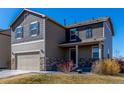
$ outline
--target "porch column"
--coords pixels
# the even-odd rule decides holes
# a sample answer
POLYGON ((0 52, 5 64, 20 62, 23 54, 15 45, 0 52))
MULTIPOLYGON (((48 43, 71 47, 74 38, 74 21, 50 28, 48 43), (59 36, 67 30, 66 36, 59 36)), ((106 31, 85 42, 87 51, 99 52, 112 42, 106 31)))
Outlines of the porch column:
POLYGON ((103 44, 99 43, 99 60, 102 60, 102 45, 103 44))
POLYGON ((74 46, 76 47, 76 67, 78 67, 78 45, 74 46))

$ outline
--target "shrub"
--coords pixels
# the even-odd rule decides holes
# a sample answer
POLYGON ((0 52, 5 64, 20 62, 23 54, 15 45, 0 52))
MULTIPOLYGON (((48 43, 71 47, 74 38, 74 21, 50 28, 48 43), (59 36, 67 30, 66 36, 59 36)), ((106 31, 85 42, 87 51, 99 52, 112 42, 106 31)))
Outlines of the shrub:
POLYGON ((117 60, 120 66, 120 69, 123 74, 124 72, 124 61, 122 60, 117 60))
POLYGON ((118 63, 119 62, 117 62, 114 60, 106 59, 108 60, 104 60, 101 62, 95 62, 92 68, 92 72, 94 73, 108 75, 117 75, 120 71, 120 67, 118 63))
POLYGON ((102 73, 104 74, 111 75, 115 75, 119 73, 120 71, 120 67, 118 63, 114 60, 106 60, 101 64, 103 64, 102 67, 102 73))
POLYGON ((102 66, 101 62, 97 61, 93 63, 92 68, 92 72, 97 74, 101 74, 102 73, 101 66, 102 66))
POLYGON ((57 65, 58 68, 62 71, 66 73, 71 72, 73 68, 74 65, 72 60, 68 60, 64 62, 57 65))

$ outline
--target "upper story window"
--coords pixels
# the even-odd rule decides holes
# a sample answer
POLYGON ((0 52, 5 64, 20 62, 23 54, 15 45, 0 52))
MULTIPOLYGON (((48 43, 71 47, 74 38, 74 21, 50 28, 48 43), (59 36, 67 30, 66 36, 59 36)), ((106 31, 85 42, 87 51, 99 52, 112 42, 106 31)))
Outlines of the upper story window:
POLYGON ((17 39, 21 39, 23 36, 23 28, 24 27, 20 26, 16 28, 15 31, 15 38, 17 39))
POLYGON ((92 38, 92 29, 90 27, 86 32, 86 38, 92 38))
POLYGON ((30 25, 30 35, 33 36, 37 36, 39 32, 39 22, 32 22, 30 25))
POLYGON ((92 58, 94 59, 98 59, 99 57, 99 49, 96 45, 96 47, 93 47, 92 50, 92 58))
POLYGON ((76 39, 78 35, 78 31, 74 28, 75 29, 71 29, 70 32, 70 41, 76 41, 76 39))

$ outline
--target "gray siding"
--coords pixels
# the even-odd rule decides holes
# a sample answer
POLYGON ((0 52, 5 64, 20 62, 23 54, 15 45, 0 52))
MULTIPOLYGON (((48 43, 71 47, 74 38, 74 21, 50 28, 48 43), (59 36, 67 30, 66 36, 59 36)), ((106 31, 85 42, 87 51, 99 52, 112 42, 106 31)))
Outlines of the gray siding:
MULTIPOLYGON (((98 44, 93 44, 91 45, 79 46, 78 49, 79 58, 78 56, 79 60, 81 58, 92 58, 92 47, 94 46, 98 46, 98 44)), ((69 49, 72 48, 76 48, 74 47, 66 47, 68 48, 63 48, 64 53, 64 57, 68 58, 69 59, 70 54, 69 51, 70 53, 69 49)))
POLYGON ((88 39, 92 39, 103 38, 103 27, 98 27, 96 28, 92 28, 92 38, 86 38, 86 30, 88 29, 81 31, 79 31, 79 39, 80 37, 81 41, 84 41, 88 39))
POLYGON ((79 49, 79 58, 92 58, 92 46, 80 46, 79 49))
POLYGON ((108 24, 106 21, 104 24, 104 38, 105 36, 104 45, 104 58, 107 58, 108 48, 110 53, 110 58, 112 58, 112 34, 109 28, 106 24, 108 24))
MULTIPOLYGON (((84 42, 88 40, 92 40, 99 39, 104 37, 103 34, 103 23, 98 23, 100 24, 94 24, 86 26, 78 27, 76 28, 78 32, 77 40, 75 41, 73 41, 74 42, 80 42, 78 41, 83 42, 84 42), (86 32, 90 27, 92 30, 92 38, 86 38, 86 32)), ((70 38, 70 31, 66 31, 66 42, 71 42, 73 42, 69 40, 71 39, 70 38)))
POLYGON ((28 41, 27 45, 25 42, 24 44, 22 43, 12 44, 11 47, 11 69, 16 69, 17 67, 16 68, 17 64, 17 54, 31 53, 31 54, 35 52, 38 52, 40 56, 40 57, 44 58, 45 54, 44 53, 45 50, 44 45, 44 41, 39 41, 41 42, 30 43, 32 42, 29 43, 28 41))
POLYGON ((44 27, 43 29, 44 25, 43 19, 44 21, 45 19, 41 17, 34 14, 29 13, 29 15, 28 16, 24 18, 24 15, 21 16, 13 26, 12 29, 11 33, 12 37, 11 42, 12 44, 15 43, 25 42, 34 40, 43 39, 44 37, 44 27), (34 22, 37 21, 39 22, 39 29, 40 27, 39 35, 35 37, 30 37, 30 23, 33 22, 34 22), (14 31, 16 27, 19 27, 17 26, 22 26, 23 28, 24 33, 23 34, 23 38, 19 40, 16 40, 15 37, 15 32, 14 31))
MULTIPOLYGON (((79 58, 78 56, 79 60, 81 58, 91 58, 92 56, 92 45, 89 45, 85 46, 79 46, 78 48, 79 58)), ((63 48, 64 54, 65 57, 69 59, 70 53, 69 49, 70 51, 70 48, 76 48, 74 47, 66 47, 68 48, 63 48)))
MULTIPOLYGON (((44 51, 44 41, 38 41, 40 42, 30 43, 25 44, 27 43, 13 44, 12 43, 12 48, 11 49, 14 54, 19 53, 23 53, 37 51, 42 51, 40 50, 44 51)), ((43 57, 44 57, 44 52, 40 55, 43 57)))
MULTIPOLYGON (((45 31, 45 19, 40 16, 30 13, 29 14, 26 18, 24 18, 24 14, 22 14, 20 18, 15 22, 11 29, 12 30, 11 33, 12 38, 11 41, 11 51, 12 49, 11 54, 11 69, 16 69, 17 67, 16 68, 17 64, 17 56, 18 54, 31 53, 38 52, 41 58, 42 57, 44 59, 45 53, 44 55, 45 51, 44 37, 45 33, 44 35, 45 31), (39 26, 40 30, 39 31, 39 35, 35 37, 30 37, 30 24, 31 22, 35 22, 37 21, 39 22, 39 26), (16 27, 20 26, 20 24, 23 28, 23 38, 19 40, 16 40, 15 37, 15 33, 14 31, 16 27)), ((42 61, 44 62, 44 60, 42 61)))
POLYGON ((65 29, 50 21, 51 20, 46 20, 46 28, 45 43, 46 57, 49 57, 47 58, 52 57, 63 57, 63 52, 65 51, 61 50, 63 49, 58 46, 59 44, 59 43, 66 41, 65 40, 65 29))

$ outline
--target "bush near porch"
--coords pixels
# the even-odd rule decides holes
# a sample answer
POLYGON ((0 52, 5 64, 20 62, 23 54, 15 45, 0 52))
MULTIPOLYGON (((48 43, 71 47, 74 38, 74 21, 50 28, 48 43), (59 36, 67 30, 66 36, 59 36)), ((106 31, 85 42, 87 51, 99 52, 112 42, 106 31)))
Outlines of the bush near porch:
MULTIPOLYGON (((64 58, 59 58, 56 57, 52 58, 47 58, 46 63, 46 67, 48 71, 58 71, 69 72, 73 70, 73 71, 74 71, 77 69, 74 70, 74 68, 75 68, 73 62, 72 64, 72 60, 68 60, 70 59, 63 57, 64 58), (68 71, 67 70, 68 68, 67 67, 71 68, 72 70, 68 71), (73 69, 72 66, 74 67, 73 69), (66 66, 66 70, 65 68, 66 66), (70 64, 72 65, 69 65, 70 64)), ((91 68, 93 63, 93 61, 94 63, 96 59, 88 58, 79 58, 78 68, 76 69, 86 68, 91 68)), ((88 72, 90 71, 89 69, 88 72)))
POLYGON ((99 59, 85 58, 81 58, 79 59, 78 68, 74 68, 74 64, 73 64, 72 60, 68 60, 68 58, 48 58, 47 61, 47 70, 54 71, 60 71, 68 73, 72 71, 76 71, 78 69, 84 69, 82 70, 83 72, 85 68, 86 70, 84 71, 88 72, 92 71, 92 72, 100 74, 100 73, 114 75, 116 72, 117 69, 117 72, 124 72, 124 62, 121 60, 116 60, 106 59, 102 61, 104 62, 95 61, 99 59), (118 66, 119 63, 119 68, 118 66), (88 71, 87 69, 88 67, 88 71), (101 70, 102 69, 104 70, 101 70))
POLYGON ((124 73, 124 60, 117 60, 120 66, 120 70, 122 71, 119 72, 124 73))
POLYGON ((118 61, 113 60, 109 59, 105 59, 107 60, 99 61, 95 62, 92 67, 92 72, 98 74, 111 75, 115 75, 119 74, 120 70, 120 66, 118 62, 118 61))
POLYGON ((67 58, 47 58, 46 63, 47 72, 48 71, 58 71, 67 72, 65 73, 71 72, 74 65, 72 60, 70 60, 67 58))

